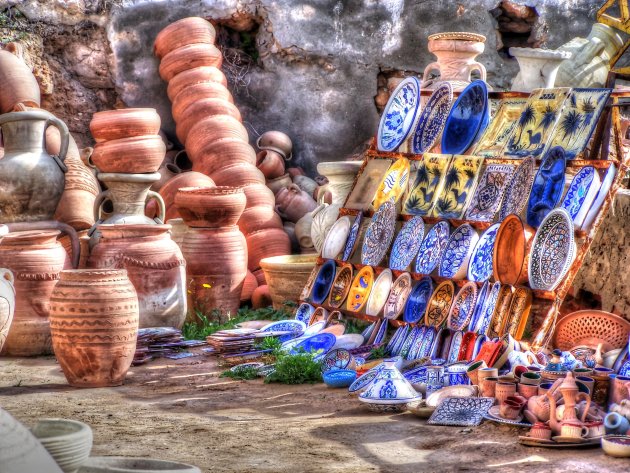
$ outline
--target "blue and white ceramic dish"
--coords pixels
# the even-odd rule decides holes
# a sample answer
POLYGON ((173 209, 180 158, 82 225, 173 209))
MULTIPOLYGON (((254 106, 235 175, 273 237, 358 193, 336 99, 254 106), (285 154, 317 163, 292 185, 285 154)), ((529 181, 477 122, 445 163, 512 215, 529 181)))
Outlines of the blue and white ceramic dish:
POLYGON ((441 147, 441 153, 446 154, 463 154, 474 142, 476 138, 482 134, 489 121, 488 92, 486 83, 481 80, 476 80, 467 86, 461 93, 451 109, 445 124, 442 136, 441 147), (480 129, 485 122, 484 130, 480 129))
POLYGON ((451 279, 464 279, 466 275, 472 252, 479 238, 479 236, 470 224, 463 224, 456 229, 451 235, 445 248, 439 266, 439 276, 451 279))
POLYGON ((608 194, 616 176, 617 170, 614 164, 611 163, 603 179, 600 187, 592 205, 590 207, 584 221, 579 229, 584 230, 588 230, 591 226, 597 216, 602 205, 605 199, 608 194))
POLYGON ((527 209, 527 223, 534 228, 538 228, 543 220, 560 202, 564 189, 566 161, 563 149, 559 147, 555 147, 548 151, 544 157, 534 180, 529 198, 527 209))
POLYGON ((336 338, 333 334, 324 332, 309 337, 292 347, 289 354, 296 354, 301 352, 326 354, 336 343, 336 338))
POLYGON ((405 223, 395 239, 390 255, 390 262, 389 267, 393 270, 406 270, 416 256, 424 236, 424 222, 421 216, 416 216, 405 223))
POLYGON ((469 264, 467 276, 470 281, 481 282, 487 281, 493 275, 493 252, 496 237, 500 224, 498 223, 488 228, 480 237, 472 253, 469 264))
POLYGON ((349 388, 349 392, 353 393, 365 389, 375 379, 377 375, 383 368, 383 364, 382 363, 371 369, 358 378, 351 384, 349 388))
POLYGON ((452 334, 451 343, 447 360, 447 364, 455 363, 457 361, 459 352, 460 351, 463 337, 463 333, 461 331, 457 331, 452 334))
POLYGON ((422 333, 422 327, 416 326, 409 333, 405 339, 400 350, 399 351, 398 355, 404 358, 406 358, 410 350, 413 345, 415 340, 420 333, 422 333))
POLYGON ((463 330, 469 323, 472 317, 475 308, 475 304, 477 297, 477 285, 473 282, 469 282, 464 285, 457 294, 454 299, 450 309, 447 321, 447 327, 453 330, 463 330))
POLYGON ((383 342, 385 338, 388 326, 389 323, 387 319, 383 319, 380 325, 376 336, 373 342, 375 344, 379 344, 383 342))
POLYGON ((417 354, 421 349, 424 338, 427 331, 427 326, 420 326, 420 330, 415 338, 408 351, 405 357, 408 360, 412 360, 417 358, 417 354))
POLYGON ((434 91, 426 103, 418 120, 418 123, 411 140, 411 152, 417 154, 428 152, 435 144, 439 138, 444 128, 453 100, 453 93, 451 84, 448 82, 442 82, 434 91))
POLYGON ((309 326, 307 328, 303 335, 303 337, 311 336, 316 334, 318 333, 325 328, 326 324, 325 320, 317 322, 316 322, 309 326))
POLYGON ((382 204, 374 214, 365 235, 362 247, 361 259, 361 263, 365 265, 378 266, 386 255, 394 236, 396 220, 397 215, 395 205, 392 200, 382 204))
POLYGON ((303 333, 306 329, 306 325, 304 322, 297 320, 282 320, 273 322, 265 326, 260 329, 261 332, 280 331, 285 331, 294 332, 299 334, 303 333))
POLYGON ((471 328, 464 327, 464 330, 468 330, 473 331, 479 321, 482 313, 484 304, 489 292, 491 285, 487 280, 478 291, 477 299, 475 303, 475 307, 470 322, 469 327, 471 328))
POLYGON ((430 274, 438 264, 449 241, 450 231, 449 223, 446 221, 440 221, 431 228, 427 233, 419 248, 418 254, 415 265, 415 272, 422 274, 430 274))
POLYGON ((576 228, 581 227, 588 212, 596 197, 601 184, 599 175, 594 167, 590 166, 585 166, 575 175, 564 197, 561 207, 567 210, 573 221, 576 228))
POLYGON ((417 285, 413 288, 407 301, 406 308, 405 306, 403 320, 408 323, 416 323, 423 318, 425 313, 428 302, 431 297, 433 290, 433 283, 431 278, 427 276, 420 280, 417 285))
POLYGON ((485 300, 483 308, 475 326, 472 329, 472 331, 485 335, 487 332, 491 322, 501 289, 501 283, 497 281, 491 287, 485 300))
POLYGON ((363 219, 363 215, 360 210, 355 218, 348 234, 342 258, 343 261, 348 261, 351 257, 354 252, 358 238, 359 232, 363 219))
POLYGON ((392 284, 393 276, 390 269, 386 268, 379 275, 373 283, 365 308, 366 315, 377 316, 380 314, 388 299, 392 284))
POLYGON ((372 333, 376 327, 376 322, 374 322, 365 328, 361 335, 363 336, 365 340, 369 340, 369 337, 370 339, 372 333))
POLYGON ((435 327, 429 327, 425 333, 421 347, 417 354, 418 358, 426 357, 430 356, 436 337, 437 333, 435 327))
POLYGON ((489 164, 486 168, 480 179, 469 207, 466 213, 466 218, 470 220, 481 221, 492 221, 501 203, 505 189, 515 171, 515 166, 508 164, 489 164))
MULTIPOLYGON (((404 377, 396 367, 394 362, 390 361, 384 361, 384 366, 377 374, 377 375, 364 392, 359 395, 359 400, 365 403, 370 407, 373 405, 381 405, 400 406, 402 409, 406 403, 417 399, 421 397, 404 377)), ((379 411, 382 409, 374 408, 379 411)))
POLYGON ((393 336, 390 339, 386 347, 388 352, 393 356, 395 356, 394 350, 397 345, 401 345, 406 335, 409 328, 408 326, 400 326, 395 332, 393 336))
POLYGON ((377 137, 377 147, 380 151, 391 152, 397 149, 407 137, 415 122, 420 106, 420 83, 418 79, 414 77, 408 77, 401 82, 392 94, 385 108, 380 121, 377 137))
POLYGON ((302 303, 298 308, 295 315, 295 320, 302 322, 307 325, 311 317, 315 310, 315 307, 310 304, 306 303, 302 303))
POLYGON ((339 369, 334 369, 323 373, 323 380, 326 385, 333 388, 344 388, 348 387, 355 381, 357 377, 357 373, 353 370, 339 369))
POLYGON ((532 185, 535 175, 535 158, 528 157, 524 159, 516 169, 506 186, 501 201, 501 205, 499 211, 498 221, 503 221, 508 215, 513 214, 520 215, 527 203, 531 190, 532 185))
POLYGON ((311 296, 312 302, 320 306, 327 297, 335 277, 336 271, 336 263, 332 260, 327 260, 321 267, 317 275, 312 289, 311 296))
POLYGON ((351 368, 354 363, 354 358, 347 349, 340 348, 338 349, 334 349, 328 352, 323 358, 321 368, 322 372, 326 372, 330 370, 337 369, 342 369, 351 368))

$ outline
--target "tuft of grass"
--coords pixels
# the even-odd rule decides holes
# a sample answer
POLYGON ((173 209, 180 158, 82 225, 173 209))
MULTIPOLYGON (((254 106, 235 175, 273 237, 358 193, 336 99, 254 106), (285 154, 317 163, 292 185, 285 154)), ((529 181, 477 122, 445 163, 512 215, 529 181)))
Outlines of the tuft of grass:
POLYGON ((228 370, 224 371, 220 376, 237 380, 252 380, 258 378, 258 372, 257 368, 251 367, 244 367, 234 371, 228 370))
POLYGON ((368 358, 373 360, 380 359, 387 357, 388 355, 387 349, 385 344, 384 344, 380 346, 371 350, 369 355, 368 358))
POLYGON ((258 350, 272 350, 273 352, 277 352, 281 349, 282 343, 278 337, 265 337, 262 341, 256 344, 255 347, 258 350))
POLYGON ((278 352, 276 354, 275 371, 265 378, 265 383, 275 382, 285 384, 291 384, 316 383, 322 381, 321 370, 321 363, 314 360, 314 354, 302 352, 304 353, 290 354, 278 352))

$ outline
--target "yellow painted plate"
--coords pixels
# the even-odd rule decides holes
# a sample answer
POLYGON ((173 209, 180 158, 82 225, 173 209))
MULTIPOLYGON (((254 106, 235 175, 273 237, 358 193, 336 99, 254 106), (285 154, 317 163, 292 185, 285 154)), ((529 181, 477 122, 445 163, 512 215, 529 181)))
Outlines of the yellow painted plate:
POLYGON ((384 203, 393 198, 397 203, 407 190, 410 172, 410 165, 408 159, 404 158, 398 158, 389 168, 379 186, 374 197, 373 204, 375 211, 384 203))

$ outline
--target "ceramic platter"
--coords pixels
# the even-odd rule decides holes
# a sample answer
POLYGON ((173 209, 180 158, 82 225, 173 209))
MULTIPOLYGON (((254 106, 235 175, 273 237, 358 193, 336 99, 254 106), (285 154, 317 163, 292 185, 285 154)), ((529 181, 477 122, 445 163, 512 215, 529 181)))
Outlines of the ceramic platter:
POLYGON ((508 334, 516 340, 520 340, 524 332, 532 305, 532 294, 530 289, 525 287, 516 287, 513 293, 508 316, 503 331, 504 334, 508 334))
POLYGON ((594 167, 590 166, 585 166, 575 175, 566 193, 561 205, 568 212, 572 219, 576 228, 580 228, 584 222, 588 212, 596 197, 601 185, 599 175, 594 167))
POLYGON ((451 397, 443 400, 438 406, 428 421, 428 424, 435 425, 466 426, 478 426, 494 402, 494 398, 460 397, 451 397))
POLYGON ((423 327, 415 326, 409 333, 405 339, 398 353, 397 354, 403 357, 407 356, 414 342, 417 337, 422 331, 423 327))
POLYGON ((452 330, 464 330, 468 325, 472 317, 475 307, 475 303, 477 299, 477 285, 471 281, 463 286, 455 297, 451 308, 449 312, 447 327, 452 330))
POLYGON ((321 252, 321 257, 328 259, 335 259, 340 252, 344 249, 352 223, 349 217, 345 216, 338 219, 331 227, 324 241, 321 252))
POLYGON ((389 296, 390 290, 392 285, 393 277, 391 270, 385 268, 375 280, 366 305, 366 315, 375 316, 379 315, 389 296))
MULTIPOLYGON (((519 443, 526 446, 549 448, 582 448, 597 447, 601 446, 601 438, 588 439, 584 442, 572 443, 568 443, 556 442, 552 440, 543 440, 527 437, 529 436, 519 436, 519 443)), ((531 424, 526 425, 531 427, 531 424)))
POLYGON ((457 331, 452 334, 451 341, 447 358, 447 364, 455 363, 458 358, 459 352, 461 348, 463 340, 463 334, 461 331, 457 331))
POLYGON ((374 278, 374 272, 371 266, 365 266, 358 271, 354 278, 348 295, 346 301, 346 309, 355 312, 360 311, 366 303, 372 289, 374 278))
POLYGON ((394 282, 391 287, 390 293, 383 310, 383 314, 386 319, 396 319, 402 313, 412 288, 412 281, 409 273, 405 272, 400 275, 394 282))
POLYGON ((351 257, 355 250, 358 239, 359 233, 363 219, 363 215, 360 211, 355 218, 350 229, 345 245, 344 250, 342 257, 342 261, 348 261, 351 257))
POLYGON ((447 170, 451 161, 451 156, 445 156, 437 154, 424 153, 423 160, 419 163, 413 184, 403 207, 403 212, 407 214, 425 216, 431 213, 444 184, 447 170))
POLYGON ((389 324, 388 320, 381 320, 380 323, 377 333, 373 341, 374 344, 379 344, 383 342, 385 338, 387 332, 388 324, 389 324))
POLYGON ((441 142, 441 152, 444 154, 462 154, 472 145, 479 133, 484 131, 489 122, 489 114, 488 91, 485 81, 477 80, 467 86, 461 93, 451 109, 445 124, 441 142))
POLYGON ((420 83, 418 79, 414 77, 408 77, 401 82, 392 94, 385 108, 380 121, 377 137, 377 146, 380 151, 391 152, 397 149, 403 142, 406 138, 414 125, 420 105, 420 83))
POLYGON ((514 173, 515 166, 507 164, 489 164, 486 168, 480 179, 474 195, 471 204, 466 212, 466 218, 470 220, 481 221, 492 221, 501 203, 505 189, 511 178, 514 173))
POLYGON ((440 221, 431 228, 421 243, 415 265, 415 272, 422 274, 430 274, 438 264, 448 243, 450 235, 450 229, 448 221, 440 221))
POLYGON ((464 155, 458 156, 457 154, 452 160, 449 168, 446 173, 444 180, 444 185, 438 197, 433 210, 432 215, 437 217, 458 219, 462 218, 464 213, 472 198, 475 191, 480 170, 483 162, 483 158, 464 155))
POLYGON ((328 295, 336 273, 336 265, 334 261, 328 259, 320 268, 314 282, 311 294, 311 298, 314 303, 318 305, 322 304, 328 295))
POLYGON ((525 98, 503 99, 490 125, 485 131, 475 148, 472 154, 477 156, 492 157, 499 156, 514 128, 525 104, 528 100, 525 98))
POLYGON ((358 378, 350 385, 349 390, 351 393, 363 390, 375 379, 378 374, 380 370, 379 368, 381 365, 378 366, 368 371, 358 378))
POLYGON ((453 99, 453 92, 451 84, 447 82, 443 82, 434 91, 428 100, 419 118, 417 126, 411 138, 411 153, 420 154, 429 151, 435 144, 443 131, 453 99))
POLYGON ((468 268, 467 276, 470 281, 481 282, 487 281, 493 275, 493 255, 495 240, 500 224, 498 223, 488 228, 479 239, 472 252, 468 268))
POLYGON ((392 199, 397 203, 406 191, 408 186, 410 171, 410 165, 407 159, 402 157, 395 160, 384 176, 382 181, 379 186, 374 197, 373 204, 374 209, 378 209, 382 204, 392 199))
POLYGON ((387 350, 392 356, 396 356, 396 349, 400 347, 404 341, 405 338, 408 332, 409 327, 405 325, 399 327, 391 338, 387 345, 387 350))
POLYGON ((499 411, 499 406, 492 406, 488 411, 483 417, 484 419, 500 423, 521 427, 526 427, 531 428, 532 424, 528 422, 522 422, 522 416, 516 420, 507 419, 500 416, 499 411))
POLYGON ((513 214, 520 215, 527 204, 530 194, 536 171, 534 158, 525 158, 516 169, 510 180, 506 186, 502 197, 499 212, 499 221, 503 221, 508 215, 513 214))
POLYGON ((544 219, 535 235, 532 247, 528 270, 530 288, 550 291, 554 290, 567 273, 574 259, 576 250, 574 239, 574 226, 569 214, 563 209, 554 209, 544 219))
POLYGON ((386 255, 392 241, 394 234, 397 215, 395 205, 391 200, 382 204, 374 214, 366 232, 362 248, 361 263, 365 265, 378 266, 386 255))
POLYGON ((488 330, 494 314, 500 292, 501 292, 501 282, 495 282, 490 288, 486 298, 478 320, 476 324, 473 328, 473 331, 485 335, 488 330))
POLYGON ((487 298, 490 287, 490 284, 487 280, 478 291, 477 298, 469 326, 469 331, 474 331, 474 330, 478 323, 482 313, 486 298, 487 298))
POLYGON ((439 276, 452 279, 464 279, 466 275, 472 252, 479 238, 479 236, 470 224, 463 224, 456 229, 451 235, 445 248, 439 266, 439 276))
POLYGON ((316 308, 307 303, 302 303, 298 308, 295 315, 295 320, 300 321, 306 324, 308 323, 312 315, 316 308))
POLYGON ((448 316, 453 300, 455 292, 453 281, 444 281, 436 287, 428 304, 426 313, 425 314, 425 325, 428 326, 439 327, 448 316))
POLYGON ((420 280, 410 293, 404 312, 404 321, 408 323, 416 323, 422 319, 426 311, 428 302, 433 292, 433 283, 431 278, 427 276, 420 280))
POLYGON ((612 185, 616 175, 617 170, 614 164, 611 163, 603 179, 595 199, 588 212, 581 227, 582 230, 588 230, 599 213, 599 211, 612 185))
POLYGON ((293 346, 291 350, 292 355, 302 351, 307 352, 318 352, 327 353, 335 344, 336 338, 333 334, 327 333, 319 333, 302 340, 300 343, 293 346))
POLYGON ((331 287, 328 299, 328 303, 332 308, 337 309, 341 307, 347 296, 350 290, 353 277, 353 272, 352 265, 348 264, 343 264, 337 271, 335 278, 331 287))
POLYGON ((398 234, 393 244, 390 256, 390 263, 389 265, 392 270, 406 270, 416 256, 422 242, 424 235, 424 222, 421 216, 417 216, 406 222, 398 234))
POLYGON ((273 322, 261 328, 259 332, 292 332, 296 333, 301 334, 306 330, 306 325, 304 322, 297 320, 283 320, 279 321, 273 322))
POLYGON ((559 146, 548 151, 545 155, 533 182, 527 206, 527 223, 533 227, 538 228, 543 220, 551 210, 559 205, 564 189, 566 162, 564 151, 559 146))

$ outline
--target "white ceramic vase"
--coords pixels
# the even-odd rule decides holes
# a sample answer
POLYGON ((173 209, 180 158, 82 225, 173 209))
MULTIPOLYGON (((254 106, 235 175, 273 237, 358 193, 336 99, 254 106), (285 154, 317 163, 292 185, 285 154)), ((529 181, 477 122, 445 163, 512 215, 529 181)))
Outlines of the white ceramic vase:
POLYGON ((362 165, 362 161, 341 161, 339 162, 322 162, 317 165, 317 169, 318 173, 324 176, 328 179, 328 183, 324 186, 326 190, 330 191, 332 195, 332 204, 336 204, 343 205, 352 187, 357 174, 362 165))
POLYGON ((563 51, 549 50, 537 48, 525 48, 513 47, 509 49, 510 54, 516 58, 520 66, 520 70, 512 84, 512 90, 517 91, 530 92, 535 89, 540 88, 553 88, 558 70, 563 61, 571 56, 571 53, 563 51))

